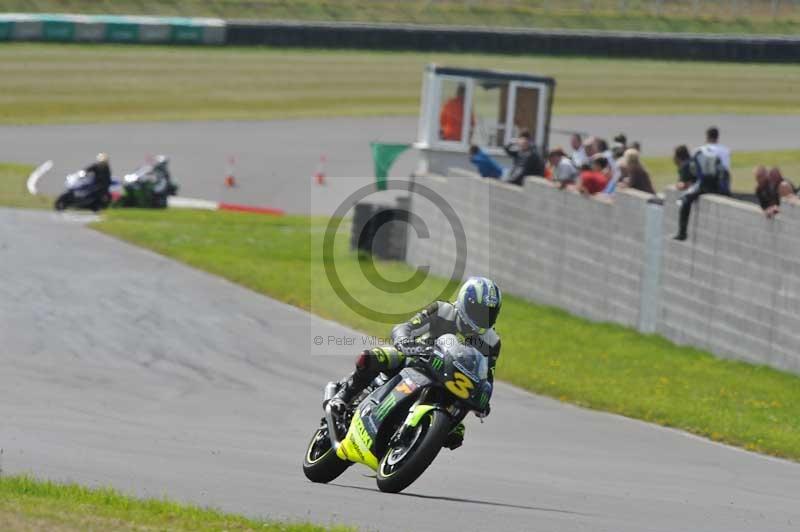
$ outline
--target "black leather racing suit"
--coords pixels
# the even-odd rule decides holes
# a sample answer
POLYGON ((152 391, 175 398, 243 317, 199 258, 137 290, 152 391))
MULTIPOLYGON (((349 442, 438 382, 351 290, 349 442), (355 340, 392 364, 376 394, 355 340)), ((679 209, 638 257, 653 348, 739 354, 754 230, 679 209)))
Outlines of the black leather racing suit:
POLYGON ((94 182, 97 187, 97 194, 100 195, 107 194, 112 182, 110 165, 106 162, 96 162, 83 169, 87 174, 91 173, 94 177, 94 182))
MULTIPOLYGON (((493 383, 496 363, 500 353, 500 339, 494 328, 490 328, 483 334, 464 334, 459 329, 456 308, 451 302, 436 301, 414 315, 409 321, 395 326, 392 331, 392 343, 406 352, 426 346, 432 346, 438 337, 447 334, 454 334, 467 345, 474 347, 488 358, 489 366, 488 380, 493 383)), ((385 346, 363 351, 357 358, 355 371, 342 382, 344 388, 339 392, 342 402, 349 403, 362 391, 382 372, 390 378, 397 374, 406 365, 406 354, 394 346, 385 346)), ((444 446, 454 449, 462 444, 464 430, 463 424, 459 423, 450 434, 444 446)), ((488 404, 485 414, 490 410, 488 404)))

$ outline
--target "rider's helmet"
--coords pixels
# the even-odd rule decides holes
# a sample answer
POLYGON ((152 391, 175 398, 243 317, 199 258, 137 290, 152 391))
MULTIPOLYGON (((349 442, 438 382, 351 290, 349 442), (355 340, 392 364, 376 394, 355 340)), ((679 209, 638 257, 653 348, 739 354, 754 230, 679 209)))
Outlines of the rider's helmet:
POLYGON ((471 277, 460 288, 455 302, 457 327, 462 334, 483 334, 495 324, 502 304, 502 295, 498 286, 488 278, 482 277, 471 277))
POLYGON ((169 158, 165 155, 158 155, 157 157, 156 155, 154 167, 161 168, 166 168, 167 165, 169 161, 169 158))

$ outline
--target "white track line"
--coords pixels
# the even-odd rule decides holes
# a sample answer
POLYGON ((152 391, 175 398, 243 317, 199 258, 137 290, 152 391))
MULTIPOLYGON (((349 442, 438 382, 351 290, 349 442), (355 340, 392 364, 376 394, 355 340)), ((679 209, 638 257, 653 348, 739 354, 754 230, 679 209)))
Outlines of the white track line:
POLYGON ((168 197, 168 206, 172 208, 185 208, 192 209, 215 210, 219 210, 219 206, 218 202, 206 200, 181 197, 168 197))
POLYGON ((31 195, 37 195, 38 192, 37 185, 39 181, 45 174, 51 170, 53 166, 53 162, 50 159, 35 169, 30 175, 27 181, 27 189, 31 195))

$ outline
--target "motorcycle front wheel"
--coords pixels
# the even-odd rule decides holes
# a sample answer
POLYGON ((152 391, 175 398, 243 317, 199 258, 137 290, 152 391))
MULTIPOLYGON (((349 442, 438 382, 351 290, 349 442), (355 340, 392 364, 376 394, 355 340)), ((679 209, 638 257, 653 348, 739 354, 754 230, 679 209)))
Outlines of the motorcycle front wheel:
POLYGON ((402 440, 389 449, 380 461, 377 473, 377 484, 379 489, 384 492, 395 493, 400 492, 414 482, 429 466, 437 456, 451 428, 451 419, 445 413, 438 410, 433 410, 422 418, 417 426, 408 432, 402 440))
POLYGON ((332 446, 328 436, 327 427, 320 427, 315 433, 310 442, 303 461, 303 471, 306 477, 313 482, 318 483, 328 483, 340 476, 352 463, 341 459, 337 456, 332 446))
POLYGON ((73 201, 72 192, 65 192, 56 199, 54 203, 54 209, 57 211, 62 211, 69 207, 73 201))

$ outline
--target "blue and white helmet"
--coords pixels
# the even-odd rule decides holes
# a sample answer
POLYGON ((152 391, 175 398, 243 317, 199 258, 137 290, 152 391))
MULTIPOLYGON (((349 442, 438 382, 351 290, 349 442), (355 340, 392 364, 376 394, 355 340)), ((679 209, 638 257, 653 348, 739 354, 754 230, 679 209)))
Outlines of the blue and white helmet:
POLYGON ((461 333, 470 334, 483 334, 495 324, 502 304, 502 295, 498 286, 488 278, 482 277, 471 277, 459 289, 455 304, 457 315, 457 325, 461 333))

